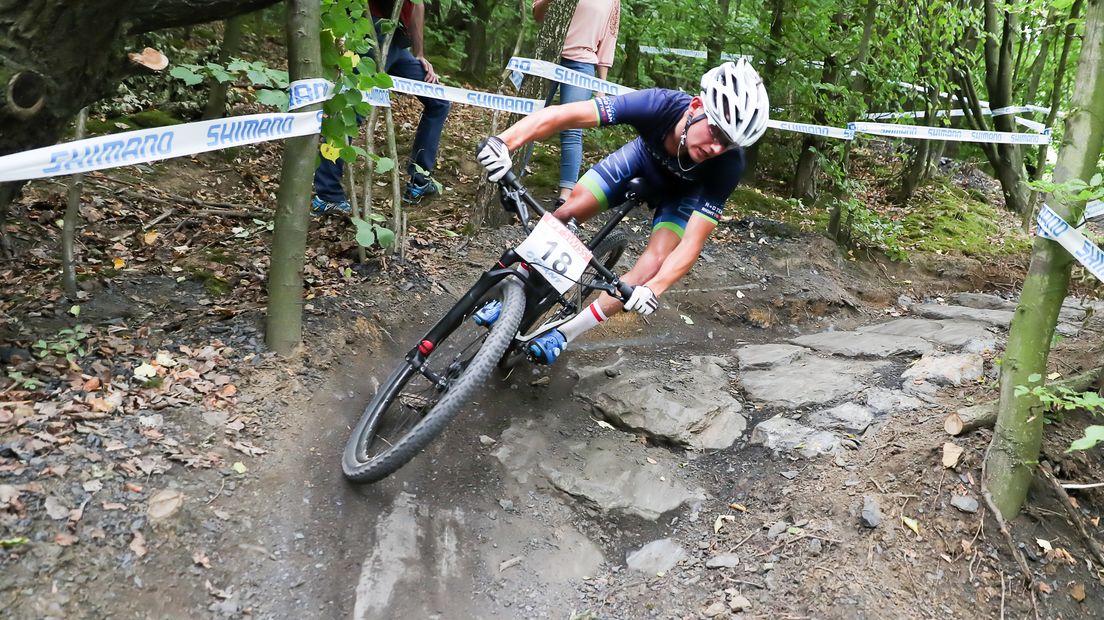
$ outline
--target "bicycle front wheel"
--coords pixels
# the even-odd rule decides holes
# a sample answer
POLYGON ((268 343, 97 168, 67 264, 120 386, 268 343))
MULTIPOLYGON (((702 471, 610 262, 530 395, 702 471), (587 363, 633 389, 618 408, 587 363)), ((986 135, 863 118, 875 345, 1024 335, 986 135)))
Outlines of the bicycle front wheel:
POLYGON ((469 308, 459 326, 434 346, 421 372, 404 360, 379 389, 354 428, 343 453, 342 470, 347 479, 354 482, 375 482, 395 472, 429 444, 483 383, 515 335, 524 311, 525 299, 521 283, 509 276, 469 308), (470 318, 476 311, 495 300, 502 304, 499 317, 490 328, 477 326, 470 318))

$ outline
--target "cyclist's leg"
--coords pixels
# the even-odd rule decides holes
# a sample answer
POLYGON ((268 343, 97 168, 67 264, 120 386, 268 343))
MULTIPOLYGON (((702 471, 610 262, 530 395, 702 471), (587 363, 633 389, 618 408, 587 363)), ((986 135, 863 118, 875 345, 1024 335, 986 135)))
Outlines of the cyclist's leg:
POLYGON ((628 181, 637 176, 655 177, 654 165, 644 151, 642 141, 638 138, 609 155, 585 173, 575 186, 565 204, 555 211, 554 215, 563 222, 572 218, 581 223, 586 221, 613 205, 619 204, 623 200, 628 181))

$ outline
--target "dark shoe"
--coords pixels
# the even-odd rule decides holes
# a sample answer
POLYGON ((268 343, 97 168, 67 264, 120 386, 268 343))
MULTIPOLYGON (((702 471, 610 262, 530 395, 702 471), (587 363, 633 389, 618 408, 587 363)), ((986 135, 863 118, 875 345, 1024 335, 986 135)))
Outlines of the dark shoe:
POLYGON ((332 202, 323 200, 317 196, 313 196, 311 204, 311 213, 316 216, 335 215, 341 215, 347 217, 351 216, 352 211, 350 203, 346 200, 332 202))
POLYGON ((413 179, 408 183, 403 194, 403 201, 410 203, 419 203, 423 198, 440 193, 437 185, 431 178, 426 178, 420 184, 417 180, 413 179))
POLYGON ((549 332, 533 339, 527 347, 527 351, 534 360, 542 364, 552 364, 563 351, 566 347, 566 339, 560 330, 554 329, 549 332))

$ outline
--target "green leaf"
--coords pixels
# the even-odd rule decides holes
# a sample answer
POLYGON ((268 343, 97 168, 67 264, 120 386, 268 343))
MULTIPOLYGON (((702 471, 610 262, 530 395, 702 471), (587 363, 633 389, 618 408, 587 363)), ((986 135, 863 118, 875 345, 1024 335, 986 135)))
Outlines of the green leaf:
POLYGON ((1104 440, 1104 426, 1096 425, 1091 425, 1085 428, 1084 436, 1080 439, 1074 441, 1066 451, 1067 453, 1078 450, 1086 450, 1092 448, 1098 443, 1104 440))
POLYGON ((14 537, 8 538, 0 539, 0 548, 9 548, 24 545, 28 543, 29 539, 25 537, 14 537))
POLYGON ((289 97, 287 91, 277 90, 269 90, 266 89, 257 91, 256 98, 257 102, 266 105, 272 106, 282 110, 286 110, 289 103, 289 97))
POLYGON ((357 243, 363 247, 369 247, 375 243, 376 239, 376 235, 374 230, 376 226, 360 218, 350 218, 357 230, 355 237, 357 243))
POLYGON ((246 473, 247 469, 243 463, 239 461, 234 463, 231 468, 236 474, 242 475, 246 473))
POLYGON ((1037 383, 1042 379, 1042 375, 1038 373, 1033 373, 1026 379, 1030 383, 1037 383))
POLYGON ((395 242, 395 233, 387 228, 376 226, 375 232, 381 246, 388 248, 392 247, 395 242))
POLYGON ((379 157, 376 161, 374 167, 374 172, 381 174, 391 171, 394 167, 396 163, 391 158, 385 157, 379 157))
POLYGON ((1089 183, 1090 185, 1095 186, 1101 185, 1104 180, 1104 176, 1100 173, 1096 173, 1091 179, 1089 183))
POLYGON ((80 317, 81 309, 80 305, 73 305, 69 310, 69 314, 75 317, 80 317))
POLYGON ((267 87, 272 86, 271 80, 270 80, 268 75, 262 70, 250 69, 245 72, 247 77, 254 85, 258 86, 267 87))
POLYGON ((193 86, 203 81, 203 78, 189 69, 182 66, 176 66, 169 72, 172 77, 182 80, 187 86, 193 86))

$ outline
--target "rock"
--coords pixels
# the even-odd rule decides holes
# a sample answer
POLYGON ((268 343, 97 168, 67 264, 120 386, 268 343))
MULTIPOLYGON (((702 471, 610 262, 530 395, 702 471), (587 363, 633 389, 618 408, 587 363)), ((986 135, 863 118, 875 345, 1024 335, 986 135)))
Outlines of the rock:
POLYGON ((915 410, 922 407, 923 403, 920 399, 906 394, 899 390, 892 390, 880 387, 872 387, 864 393, 865 402, 868 407, 878 414, 893 414, 898 412, 915 410))
POLYGON ((746 393, 753 399, 792 409, 814 405, 821 405, 853 395, 867 387, 863 380, 888 363, 881 362, 817 358, 810 356, 792 363, 775 367, 768 370, 753 370, 741 374, 740 382, 746 393))
POLYGON ((139 415, 139 426, 143 429, 159 429, 163 427, 164 422, 162 414, 154 414, 150 415, 139 415))
POLYGON ((485 446, 489 446, 493 445, 497 443, 495 439, 490 437, 486 435, 480 435, 479 438, 481 445, 485 446))
POLYGON ((976 513, 978 509, 978 502, 974 497, 967 495, 953 495, 950 502, 952 506, 963 512, 970 513, 976 513))
POLYGON ((785 521, 778 521, 770 526, 767 533, 767 537, 772 540, 777 538, 787 531, 791 524, 785 521))
POLYGON ((155 494, 150 498, 147 510, 147 515, 154 521, 158 521, 166 519, 174 514, 184 503, 184 496, 179 490, 173 489, 165 489, 155 494))
POLYGON ((656 370, 636 372, 610 379, 604 369, 586 368, 578 370, 580 378, 574 393, 591 404, 606 418, 620 427, 645 434, 661 443, 675 443, 681 446, 701 450, 715 450, 729 447, 744 434, 747 423, 740 403, 728 393, 730 378, 724 367, 726 360, 714 357, 696 356, 691 358, 689 368, 685 369, 686 384, 675 389, 664 390, 672 378, 670 370, 656 370))
POLYGON ((51 519, 58 520, 69 518, 70 511, 69 507, 65 504, 63 500, 56 496, 52 495, 48 495, 45 500, 44 505, 47 514, 51 519))
POLYGON ((769 449, 777 451, 789 451, 797 449, 804 458, 812 458, 818 455, 831 453, 840 447, 839 437, 829 431, 819 431, 802 425, 790 419, 776 416, 758 424, 754 429, 750 440, 752 444, 765 446, 769 449))
POLYGON ((626 442, 625 436, 619 433, 604 434, 596 437, 567 441, 544 423, 533 420, 517 421, 501 435, 499 446, 492 453, 519 482, 527 483, 534 477, 543 477, 556 488, 583 503, 605 512, 622 512, 655 521, 661 514, 705 497, 700 490, 690 491, 672 472, 677 469, 677 461, 666 449, 646 449, 638 444, 626 442), (652 456, 656 464, 642 467, 640 454, 652 456))
POLYGON ((716 617, 726 613, 730 610, 724 602, 718 601, 705 608, 702 613, 705 617, 710 618, 716 617))
POLYGON ((996 348, 998 338, 985 323, 968 320, 941 320, 910 318, 904 318, 885 323, 860 327, 857 331, 869 333, 879 333, 918 337, 948 347, 976 352, 980 352, 986 349, 992 350, 996 348))
POLYGON ((678 562, 686 557, 686 551, 671 539, 667 538, 651 542, 626 556, 626 563, 628 568, 634 570, 654 575, 654 574, 667 571, 674 567, 678 562))
POLYGON ((925 355, 902 374, 902 380, 920 380, 929 382, 939 385, 948 385, 959 386, 976 381, 984 376, 984 359, 976 353, 944 354, 934 352, 925 355))
POLYGON ((718 554, 707 559, 705 563, 706 568, 714 569, 717 568, 733 568, 739 565, 740 561, 740 557, 737 554, 729 553, 718 554))
POLYGON ((958 305, 978 309, 1004 310, 1013 311, 1016 306, 1016 301, 1006 299, 995 295, 976 293, 962 292, 951 295, 951 301, 958 305))
POLYGON ((747 610, 751 608, 751 601, 744 596, 736 593, 729 601, 729 609, 733 612, 738 612, 747 610))
POLYGON ((512 500, 504 499, 500 499, 498 502, 503 511, 510 511, 514 509, 514 504, 512 500))
POLYGON ((807 418, 808 423, 817 428, 852 431, 856 433, 861 433, 873 422, 874 416, 871 410, 863 406, 848 402, 829 409, 821 410, 810 414, 807 418))
POLYGON ((882 523, 882 517, 879 503, 876 498, 870 495, 864 495, 862 509, 860 517, 860 522, 864 527, 871 528, 876 528, 882 523))
POLYGON ((979 309, 960 306, 933 304, 914 304, 910 309, 914 315, 925 318, 940 319, 961 319, 984 323, 996 327, 1006 329, 1010 323, 1013 315, 1013 311, 1007 310, 979 309))
POLYGON ((736 351, 739 370, 760 369, 766 369, 777 365, 788 364, 810 353, 808 348, 787 344, 767 344, 763 345, 749 345, 742 347, 736 351))
POLYGON ((916 357, 932 350, 933 346, 925 340, 911 336, 904 336, 846 331, 835 331, 803 336, 792 340, 796 344, 810 348, 820 352, 848 357, 886 357, 902 355, 916 357))

